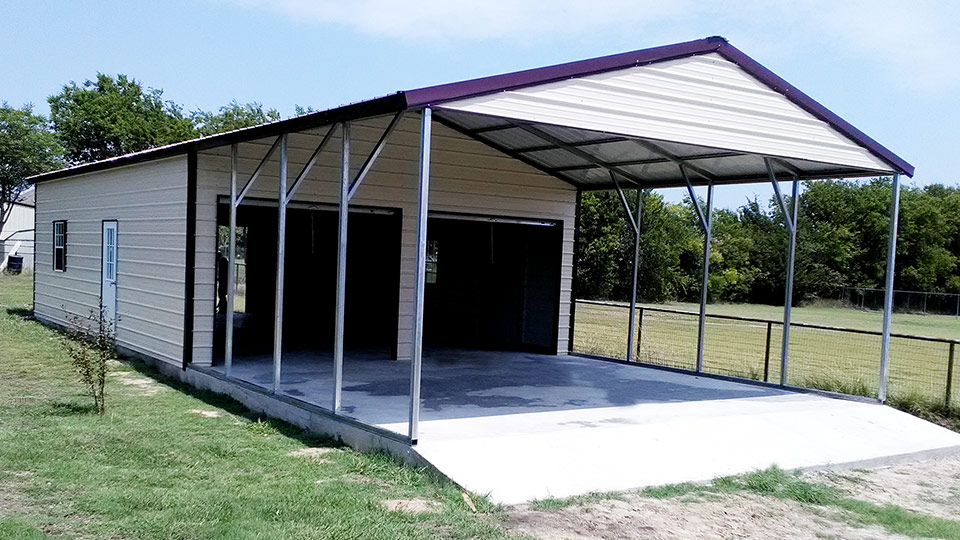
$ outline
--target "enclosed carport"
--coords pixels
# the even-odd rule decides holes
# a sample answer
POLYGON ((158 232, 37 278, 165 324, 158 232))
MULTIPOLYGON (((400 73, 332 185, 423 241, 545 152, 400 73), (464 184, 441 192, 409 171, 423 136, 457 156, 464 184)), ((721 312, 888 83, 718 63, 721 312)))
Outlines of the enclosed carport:
MULTIPOLYGON (((707 39, 405 92, 49 175, 53 179, 186 154, 186 196, 182 378, 230 394, 253 407, 366 448, 386 448, 430 462, 473 489, 487 490, 491 481, 516 485, 503 500, 698 479, 704 474, 736 472, 773 463, 810 466, 937 450, 960 445, 955 435, 877 405, 800 394, 789 383, 789 325, 799 182, 827 178, 894 176, 886 290, 892 291, 900 175, 913 175, 912 166, 720 38, 707 39), (626 220, 636 232, 641 208, 628 206, 625 190, 686 188, 696 204, 709 258, 713 191, 717 185, 772 182, 790 235, 779 385, 713 378, 702 370, 705 302, 701 303, 695 370, 667 371, 633 363, 634 316, 631 311, 625 364, 571 354, 576 291, 574 258, 580 194, 587 190, 617 190, 626 220), (703 467, 688 466, 697 433, 709 433, 713 453, 703 467), (622 473, 637 444, 648 459, 626 474, 622 473), (577 463, 581 473, 557 484, 566 463, 577 463), (765 427, 771 421, 786 427, 772 443, 765 427), (780 182, 788 182, 793 198, 782 195, 780 182), (795 452, 805 443, 817 452, 795 452), (626 444, 609 453, 617 438, 626 444)), ((884 402, 891 302, 888 294, 877 377, 884 402)), ((116 266, 122 282, 125 261, 116 266)))

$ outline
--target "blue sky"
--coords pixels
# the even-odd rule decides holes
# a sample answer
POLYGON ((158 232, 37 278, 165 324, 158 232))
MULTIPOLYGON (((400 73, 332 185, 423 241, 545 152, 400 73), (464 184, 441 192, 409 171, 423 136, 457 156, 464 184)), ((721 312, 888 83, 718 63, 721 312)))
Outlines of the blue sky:
MULTIPOLYGON (((320 109, 405 89, 625 51, 719 34, 915 165, 917 186, 935 182, 958 185, 960 176, 952 167, 959 143, 960 37, 953 27, 960 19, 960 2, 825 0, 720 2, 619 0, 555 1, 491 0, 480 2, 369 0, 212 0, 149 2, 36 0, 0 4, 0 47, 4 68, 0 74, 0 99, 16 105, 32 101, 40 112, 47 113, 46 97, 69 81, 91 79, 97 72, 124 73, 165 91, 165 96, 191 109, 214 109, 232 100, 261 102, 292 116, 295 103, 320 109)), ((736 207, 754 193, 767 200, 771 191, 765 186, 724 186, 717 189, 718 206, 736 207)))

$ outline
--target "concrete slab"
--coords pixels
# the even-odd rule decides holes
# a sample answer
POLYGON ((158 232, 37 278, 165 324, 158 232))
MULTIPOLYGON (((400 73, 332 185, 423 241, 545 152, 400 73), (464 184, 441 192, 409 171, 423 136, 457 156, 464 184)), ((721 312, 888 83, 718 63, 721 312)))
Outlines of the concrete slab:
MULTIPOLYGON (((785 468, 814 468, 960 450, 960 435, 889 407, 584 358, 508 352, 429 350, 424 359, 420 438, 416 451, 443 473, 470 490, 489 494, 496 502, 513 503, 537 498, 570 496, 595 491, 623 490, 689 481, 705 481, 723 475, 741 473, 775 464, 785 468)), ((353 353, 344 363, 344 412, 359 420, 400 433, 407 432, 409 363, 388 361, 382 352, 353 353)), ((281 389, 295 397, 329 407, 331 390, 328 353, 285 353, 281 389)), ((263 358, 237 360, 234 373, 255 384, 270 384, 270 364, 263 358)))

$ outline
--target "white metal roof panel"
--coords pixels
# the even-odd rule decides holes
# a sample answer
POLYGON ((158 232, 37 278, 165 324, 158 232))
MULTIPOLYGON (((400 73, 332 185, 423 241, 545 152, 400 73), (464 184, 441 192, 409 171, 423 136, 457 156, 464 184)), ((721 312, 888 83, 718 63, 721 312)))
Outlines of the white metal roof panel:
POLYGON ((459 100, 440 104, 442 108, 582 129, 770 156, 799 159, 886 172, 892 168, 866 149, 751 76, 738 66, 717 54, 706 54, 459 100))

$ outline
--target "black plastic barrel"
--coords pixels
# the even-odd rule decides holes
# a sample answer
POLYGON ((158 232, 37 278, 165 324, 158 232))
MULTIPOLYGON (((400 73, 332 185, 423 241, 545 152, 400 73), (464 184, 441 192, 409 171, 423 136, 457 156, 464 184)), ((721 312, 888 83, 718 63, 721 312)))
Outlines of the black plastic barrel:
POLYGON ((7 266, 6 271, 11 274, 21 274, 23 267, 23 257, 21 256, 12 255, 8 257, 8 262, 7 266))

